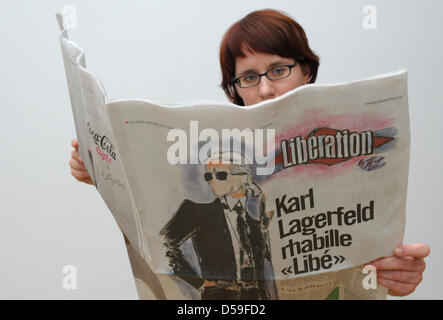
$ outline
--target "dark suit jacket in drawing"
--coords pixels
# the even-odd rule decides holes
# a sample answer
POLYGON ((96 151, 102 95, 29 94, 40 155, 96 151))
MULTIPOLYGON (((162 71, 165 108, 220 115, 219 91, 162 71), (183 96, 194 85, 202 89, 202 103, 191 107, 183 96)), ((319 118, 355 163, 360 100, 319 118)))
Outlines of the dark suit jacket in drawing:
POLYGON ((217 198, 214 202, 205 204, 195 203, 189 200, 184 200, 177 212, 162 230, 160 234, 164 236, 167 252, 174 274, 186 281, 197 289, 201 287, 205 280, 213 281, 220 280, 264 280, 264 260, 267 259, 270 263, 270 255, 267 237, 263 231, 263 223, 250 217, 246 213, 246 222, 249 226, 250 231, 249 235, 255 268, 250 279, 237 279, 237 272, 234 249, 221 200, 217 198), (197 272, 185 258, 180 248, 183 242, 191 237, 200 265, 201 275, 197 272))

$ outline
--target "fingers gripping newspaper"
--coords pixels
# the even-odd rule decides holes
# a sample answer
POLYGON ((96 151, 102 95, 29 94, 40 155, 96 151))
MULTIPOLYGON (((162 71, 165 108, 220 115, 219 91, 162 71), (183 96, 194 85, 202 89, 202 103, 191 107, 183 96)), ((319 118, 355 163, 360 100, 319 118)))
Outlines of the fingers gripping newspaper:
POLYGON ((81 156, 98 190, 130 244, 130 249, 139 261, 131 260, 135 277, 154 292, 154 297, 160 299, 384 299, 388 290, 376 284, 373 272, 362 265, 381 257, 391 256, 394 248, 403 241, 409 162, 409 125, 406 69, 354 82, 324 85, 312 84, 300 87, 276 98, 246 108, 225 102, 199 102, 170 106, 143 100, 108 101, 103 88, 96 76, 86 69, 84 52, 68 38, 61 15, 57 15, 61 31, 60 40, 81 156))

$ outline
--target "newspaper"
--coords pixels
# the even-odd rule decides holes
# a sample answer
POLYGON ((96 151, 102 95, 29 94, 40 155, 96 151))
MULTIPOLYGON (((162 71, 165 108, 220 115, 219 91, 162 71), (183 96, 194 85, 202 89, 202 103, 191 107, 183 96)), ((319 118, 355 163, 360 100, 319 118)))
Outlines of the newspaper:
POLYGON ((370 280, 371 272, 363 270, 363 265, 373 260, 391 255, 394 248, 403 241, 409 162, 409 120, 406 70, 398 70, 358 81, 325 85, 313 84, 300 87, 281 96, 249 107, 243 107, 225 102, 199 101, 170 106, 150 101, 132 99, 109 101, 98 78, 86 68, 84 51, 68 38, 61 15, 56 15, 61 31, 60 40, 81 156, 99 192, 127 239, 128 252, 140 297, 159 299, 385 299, 387 290, 370 280))

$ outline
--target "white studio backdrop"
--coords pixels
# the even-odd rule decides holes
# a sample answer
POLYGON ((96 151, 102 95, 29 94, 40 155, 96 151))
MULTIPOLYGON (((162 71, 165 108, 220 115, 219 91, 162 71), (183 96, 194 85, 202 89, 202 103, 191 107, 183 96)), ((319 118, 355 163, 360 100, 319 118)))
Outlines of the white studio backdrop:
POLYGON ((68 164, 71 150, 70 143, 75 133, 59 42, 55 13, 72 4, 77 9, 77 29, 70 33, 72 37, 86 52, 87 67, 101 78, 110 99, 125 98, 142 98, 173 103, 198 99, 227 100, 219 86, 221 79, 218 62, 218 51, 222 36, 230 25, 251 11, 266 8, 282 10, 294 17, 305 29, 312 48, 321 58, 317 84, 355 80, 403 67, 409 69, 409 96, 411 131, 411 155, 405 243, 426 242, 432 247, 423 282, 408 299, 442 299, 443 267, 441 232, 443 223, 443 172, 441 168, 443 157, 443 134, 440 128, 443 117, 442 63, 443 45, 443 2, 439 0, 367 0, 339 0, 207 1, 203 0, 181 1, 44 1, 4 0, 0 13, 0 95, 2 124, 0 128, 1 163, 0 264, 0 299, 138 299, 122 235, 109 211, 94 188, 77 182, 70 175, 68 164), (63 268, 71 264, 77 269, 77 289, 66 290, 63 286, 63 268), (363 27, 364 9, 368 4, 377 9, 377 27, 368 30, 363 27))

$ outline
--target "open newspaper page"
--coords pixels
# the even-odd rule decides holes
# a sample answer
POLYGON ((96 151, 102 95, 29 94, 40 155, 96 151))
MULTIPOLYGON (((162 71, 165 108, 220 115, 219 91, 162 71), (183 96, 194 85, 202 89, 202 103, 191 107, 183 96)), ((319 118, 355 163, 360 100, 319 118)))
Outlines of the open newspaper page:
POLYGON ((145 287, 160 286, 162 294, 156 298, 181 299, 385 299, 386 288, 364 287, 366 274, 361 265, 378 258, 391 255, 394 248, 403 241, 409 158, 409 127, 407 89, 407 72, 402 70, 354 82, 329 85, 308 85, 293 90, 278 98, 249 107, 243 107, 221 102, 197 102, 172 107, 142 100, 107 101, 96 77, 82 66, 76 64, 86 117, 74 121, 85 121, 89 136, 84 146, 89 152, 98 189, 135 251, 139 252, 141 264, 149 268, 150 280, 145 287))
POLYGON ((118 152, 105 108, 106 100, 105 91, 98 79, 85 68, 85 55, 82 49, 69 39, 67 30, 63 29, 63 17, 58 13, 57 18, 61 30, 60 41, 66 74, 79 147, 79 153, 94 183, 103 199, 112 212, 119 226, 141 255, 143 251, 143 240, 140 233, 141 227, 139 223, 139 217, 134 202, 118 152))
MULTIPOLYGON (((348 272, 349 277, 342 277, 343 273, 329 274, 323 273, 355 267, 381 257, 392 255, 392 250, 403 241, 409 154, 409 128, 407 100, 406 71, 399 72, 346 84, 304 86, 277 98, 247 108, 225 103, 197 103, 184 106, 168 107, 144 101, 119 101, 108 104, 108 112, 137 206, 148 250, 160 281, 172 298, 258 298, 302 298, 294 288, 307 281, 300 277, 322 273, 313 282, 331 283, 331 287, 308 294, 308 298, 328 298, 335 289, 337 297, 362 283, 355 283, 355 272, 348 272)), ((352 297, 362 297, 362 289, 352 297)), ((368 298, 375 295, 368 289, 368 298)))

